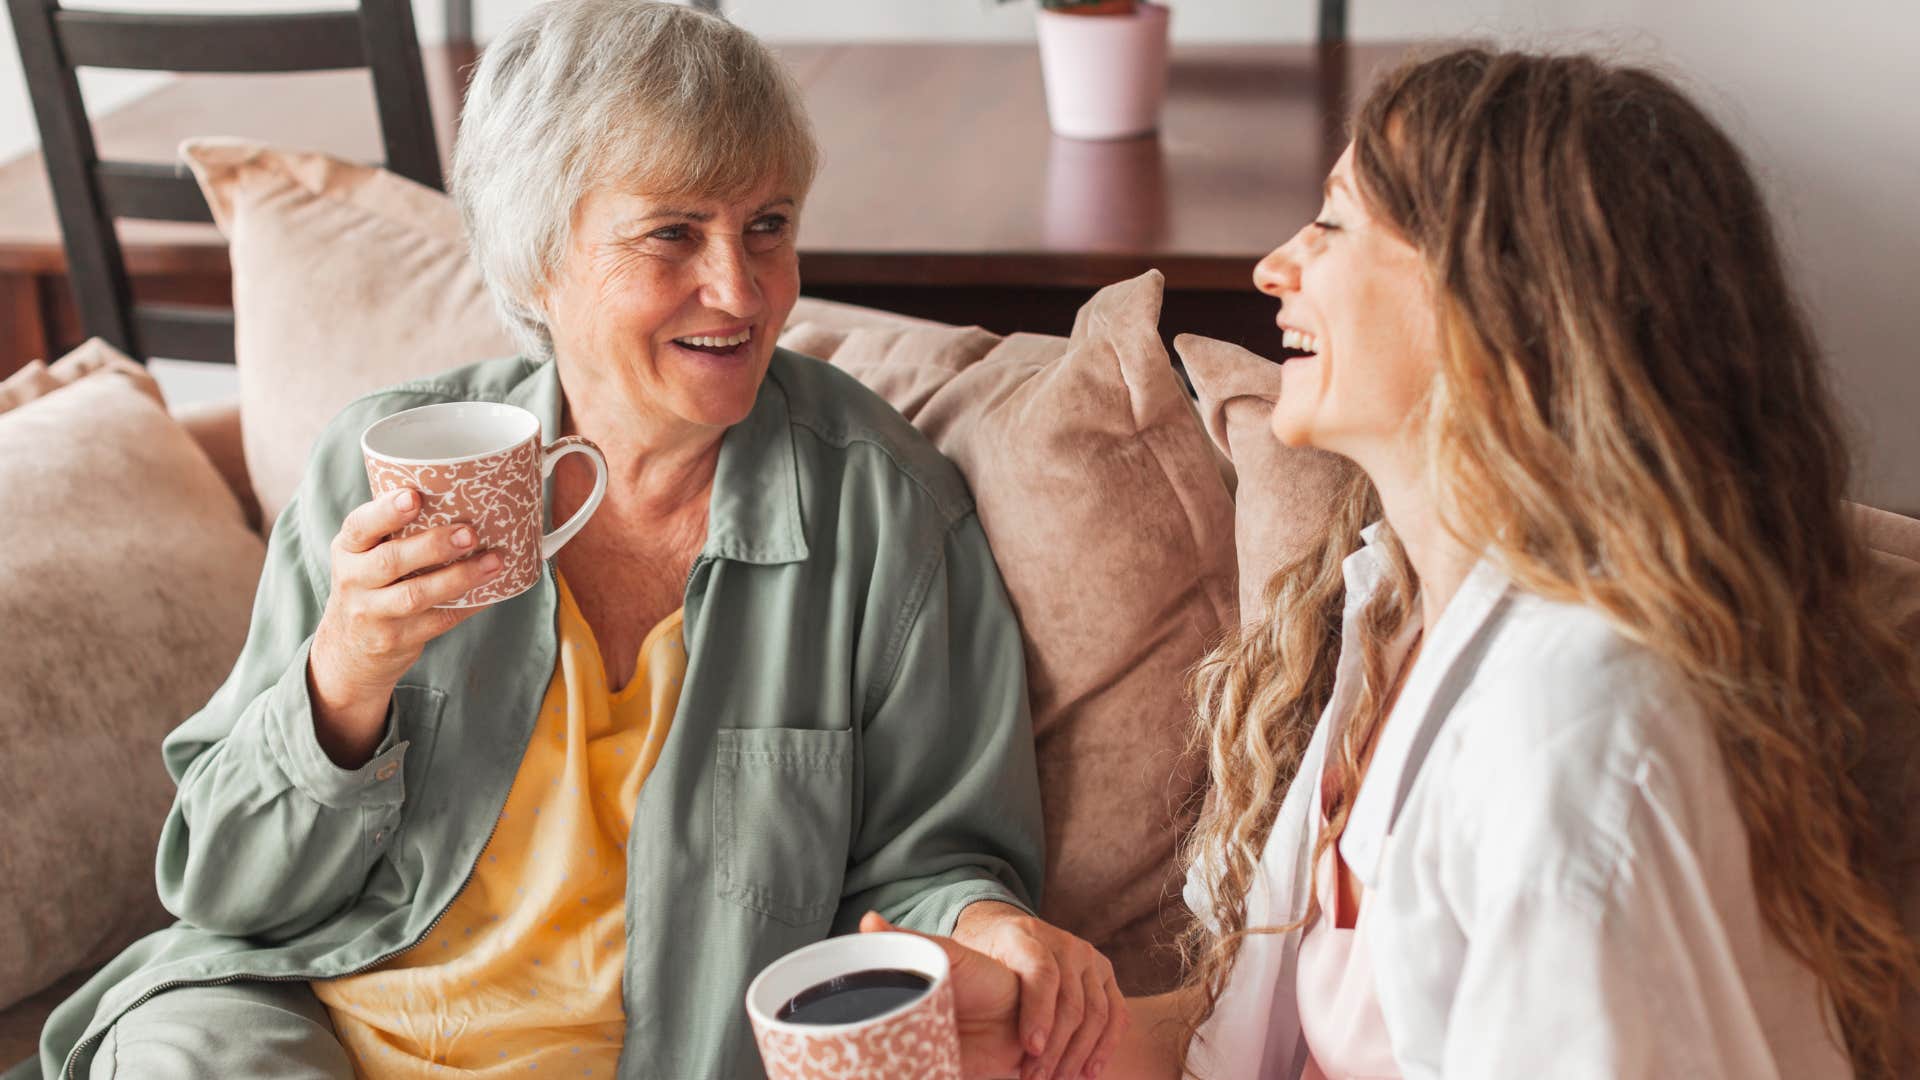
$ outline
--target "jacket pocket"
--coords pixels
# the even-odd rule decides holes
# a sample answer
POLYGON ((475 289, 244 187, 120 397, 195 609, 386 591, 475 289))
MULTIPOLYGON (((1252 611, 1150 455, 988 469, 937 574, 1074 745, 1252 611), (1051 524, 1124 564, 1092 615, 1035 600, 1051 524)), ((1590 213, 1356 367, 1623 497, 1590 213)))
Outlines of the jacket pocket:
POLYGON ((446 698, 445 692, 428 686, 402 684, 393 690, 393 706, 397 740, 405 744, 402 765, 403 801, 400 808, 402 826, 418 817, 424 810, 423 799, 431 790, 426 780, 432 759, 446 698))
POLYGON ((719 895, 723 898, 796 927, 830 918, 839 904, 848 851, 852 814, 852 731, 766 728, 718 730, 715 754, 714 815, 719 895))

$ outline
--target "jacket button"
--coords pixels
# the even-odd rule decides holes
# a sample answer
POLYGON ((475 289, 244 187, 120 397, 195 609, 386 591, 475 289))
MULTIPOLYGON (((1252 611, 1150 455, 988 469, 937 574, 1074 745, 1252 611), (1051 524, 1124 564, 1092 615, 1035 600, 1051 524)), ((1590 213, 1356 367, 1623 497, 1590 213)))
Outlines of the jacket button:
POLYGON ((375 778, 377 781, 384 782, 390 780, 397 773, 398 767, 397 762, 388 762, 376 771, 375 778))
POLYGON ((376 846, 383 844, 387 834, 385 829, 377 830, 373 837, 373 842, 376 846))

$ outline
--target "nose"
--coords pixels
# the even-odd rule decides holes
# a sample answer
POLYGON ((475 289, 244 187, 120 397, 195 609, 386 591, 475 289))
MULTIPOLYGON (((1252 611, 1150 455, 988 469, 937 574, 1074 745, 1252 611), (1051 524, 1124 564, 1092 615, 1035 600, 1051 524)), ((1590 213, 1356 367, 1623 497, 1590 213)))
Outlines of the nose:
POLYGON ((716 243, 710 245, 703 273, 701 300, 705 306, 739 318, 751 318, 759 313, 762 295, 750 258, 742 245, 735 243, 716 243))
POLYGON ((1269 295, 1278 296, 1298 290, 1300 282, 1300 265, 1294 250, 1300 234, 1296 234, 1293 238, 1276 248, 1256 264, 1253 274, 1253 282, 1258 290, 1269 295))

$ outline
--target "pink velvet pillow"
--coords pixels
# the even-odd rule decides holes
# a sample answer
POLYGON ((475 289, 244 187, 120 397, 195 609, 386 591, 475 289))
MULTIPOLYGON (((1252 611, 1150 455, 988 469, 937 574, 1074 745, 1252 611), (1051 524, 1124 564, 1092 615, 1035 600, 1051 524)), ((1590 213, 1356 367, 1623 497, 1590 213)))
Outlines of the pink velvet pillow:
POLYGON ((1130 992, 1166 989, 1177 979, 1177 958, 1166 945, 1186 917, 1174 892, 1178 844, 1190 820, 1205 765, 1184 756, 1193 714, 1184 689, 1188 671, 1235 618, 1232 501, 1213 452, 1170 363, 1157 329, 1163 278, 1152 272, 1102 290, 1081 311, 1070 339, 1020 333, 1004 339, 974 327, 860 330, 817 337, 814 327, 795 326, 795 348, 830 344, 831 360, 883 395, 960 467, 970 486, 1025 635, 1047 834, 1048 868, 1043 915, 1106 950, 1130 992))

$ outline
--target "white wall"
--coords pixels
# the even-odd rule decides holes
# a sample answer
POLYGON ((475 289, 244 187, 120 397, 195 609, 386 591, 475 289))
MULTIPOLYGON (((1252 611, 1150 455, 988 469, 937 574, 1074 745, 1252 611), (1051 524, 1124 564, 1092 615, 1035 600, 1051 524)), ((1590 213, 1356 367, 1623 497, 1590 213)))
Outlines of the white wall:
MULTIPOLYGON (((1571 42, 1655 62, 1690 88, 1747 148, 1769 193, 1811 310, 1832 358, 1844 401, 1863 436, 1862 496, 1882 505, 1920 511, 1920 304, 1907 295, 1920 272, 1920 4, 1910 0, 1851 0, 1810 4, 1796 0, 1352 0, 1351 31, 1359 39, 1483 36, 1548 46, 1571 42)), ((1032 0, 727 0, 726 10, 744 26, 774 40, 1025 40, 1031 36, 1032 0)), ((1175 37, 1186 42, 1303 40, 1312 34, 1314 0, 1173 0, 1175 37)), ((0 20, 0 161, 32 144, 32 124, 8 27, 0 20)), ((152 77, 119 75, 88 82, 90 106, 122 101, 152 85, 152 77)), ((476 0, 476 23, 482 37, 523 10, 528 0, 476 0)), ((415 0, 423 39, 436 41, 440 26, 438 0, 415 0)), ((259 0, 126 0, 177 7, 259 7, 259 0)))

